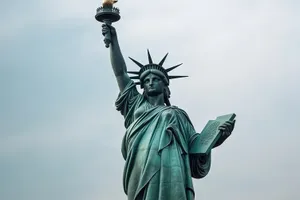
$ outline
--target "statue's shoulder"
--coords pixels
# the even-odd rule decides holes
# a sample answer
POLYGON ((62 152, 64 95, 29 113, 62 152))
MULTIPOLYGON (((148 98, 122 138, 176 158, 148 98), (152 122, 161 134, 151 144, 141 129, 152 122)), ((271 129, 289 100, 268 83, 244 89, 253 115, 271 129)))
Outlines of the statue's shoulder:
POLYGON ((175 105, 173 105, 169 106, 170 109, 174 109, 180 111, 185 112, 183 109, 175 105))
POLYGON ((172 105, 171 107, 170 105, 170 109, 172 109, 176 111, 177 115, 179 115, 187 120, 191 123, 191 121, 186 111, 181 108, 177 106, 172 105))
POLYGON ((174 110, 178 113, 182 114, 188 117, 188 114, 181 108, 177 106, 173 105, 171 106, 169 106, 169 108, 174 110))

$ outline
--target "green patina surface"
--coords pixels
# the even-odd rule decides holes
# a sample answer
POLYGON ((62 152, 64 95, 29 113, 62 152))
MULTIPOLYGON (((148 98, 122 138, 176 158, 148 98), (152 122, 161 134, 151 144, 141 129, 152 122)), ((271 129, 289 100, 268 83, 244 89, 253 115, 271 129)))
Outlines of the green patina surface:
POLYGON ((168 200, 175 199, 190 200, 194 199, 194 193, 192 181, 192 177, 197 178, 201 178, 208 174, 210 167, 210 154, 203 156, 197 154, 196 149, 201 147, 196 143, 190 146, 191 140, 200 135, 195 132, 193 125, 185 112, 177 107, 173 106, 155 106, 149 103, 145 97, 137 92, 135 84, 132 81, 120 95, 116 102, 117 109, 125 116, 125 126, 127 129, 122 144, 122 152, 123 156, 126 161, 123 180, 124 190, 130 200, 136 199, 153 200, 168 200), (189 154, 190 147, 194 149, 195 154, 189 154))
POLYGON ((111 23, 120 19, 119 11, 112 7, 109 12, 100 8, 97 11, 96 19, 101 22, 105 22, 102 26, 102 33, 105 37, 104 41, 106 46, 110 48, 110 57, 112 68, 116 78, 120 92, 116 102, 116 107, 124 117, 126 130, 122 144, 122 154, 125 160, 125 165, 123 179, 124 190, 127 195, 128 200, 193 200, 195 196, 193 185, 192 178, 202 178, 206 176, 210 170, 211 160, 211 149, 221 145, 230 135, 234 127, 235 121, 232 121, 235 115, 223 116, 209 122, 202 132, 204 134, 198 134, 195 130, 187 114, 181 109, 175 106, 171 105, 170 100, 169 79, 182 78, 187 76, 174 76, 167 74, 172 70, 181 65, 181 64, 168 68, 162 67, 167 55, 157 64, 154 63, 148 50, 148 59, 149 63, 144 65, 131 58, 132 61, 140 67, 140 71, 127 71, 127 67, 119 46, 116 30, 111 23), (138 83, 144 91, 142 95, 139 93, 136 88, 138 83), (129 77, 128 73, 134 74, 136 76, 129 77), (136 79, 139 81, 134 83, 131 79, 136 79))

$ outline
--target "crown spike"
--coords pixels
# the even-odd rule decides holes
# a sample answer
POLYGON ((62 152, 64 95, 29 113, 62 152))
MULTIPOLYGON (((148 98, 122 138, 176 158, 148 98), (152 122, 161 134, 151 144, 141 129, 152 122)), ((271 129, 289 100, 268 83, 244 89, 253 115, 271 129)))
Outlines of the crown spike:
POLYGON ((165 70, 167 71, 165 72, 169 72, 178 67, 182 65, 184 63, 182 63, 175 66, 171 67, 165 70))
POLYGON ((173 79, 182 78, 189 77, 187 76, 169 76, 169 79, 173 79))
POLYGON ((133 79, 139 79, 141 77, 137 76, 133 76, 129 78, 133 79))
POLYGON ((153 64, 153 62, 148 48, 147 51, 149 64, 153 64))
POLYGON ((133 71, 127 71, 127 73, 139 75, 139 72, 133 71))
POLYGON ((144 65, 130 57, 128 58, 130 59, 141 68, 137 71, 127 71, 128 74, 131 74, 130 79, 134 80, 136 85, 141 85, 141 87, 143 87, 141 84, 141 79, 140 75, 142 75, 145 71, 150 70, 156 70, 160 71, 162 76, 167 79, 167 82, 169 85, 169 81, 168 80, 182 78, 189 77, 187 76, 174 75, 170 76, 168 74, 169 72, 182 65, 183 63, 178 64, 169 68, 165 68, 162 66, 164 63, 168 55, 168 52, 159 63, 160 64, 153 63, 153 62, 149 49, 147 49, 147 52, 149 64, 144 65))
POLYGON ((162 66, 165 61, 165 60, 168 55, 168 52, 163 58, 158 65, 162 66))
POLYGON ((133 59, 134 58, 129 57, 131 60, 141 68, 144 66, 144 65, 133 59))

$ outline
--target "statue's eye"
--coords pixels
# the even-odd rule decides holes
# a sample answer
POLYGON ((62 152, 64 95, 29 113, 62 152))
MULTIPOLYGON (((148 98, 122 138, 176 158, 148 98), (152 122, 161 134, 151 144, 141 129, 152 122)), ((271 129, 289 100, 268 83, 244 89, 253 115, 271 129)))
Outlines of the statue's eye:
POLYGON ((145 83, 149 83, 149 79, 145 79, 144 82, 145 83))

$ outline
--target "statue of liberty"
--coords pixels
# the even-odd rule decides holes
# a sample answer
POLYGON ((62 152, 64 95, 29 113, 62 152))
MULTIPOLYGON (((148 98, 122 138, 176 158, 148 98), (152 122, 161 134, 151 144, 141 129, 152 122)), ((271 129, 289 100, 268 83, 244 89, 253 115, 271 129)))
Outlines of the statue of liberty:
MULTIPOLYGON (((129 200, 192 200, 196 197, 193 187, 192 178, 200 179, 206 176, 210 170, 211 162, 211 152, 205 155, 197 153, 200 146, 196 139, 200 134, 196 132, 186 112, 170 103, 170 95, 169 84, 170 79, 182 78, 187 76, 173 76, 169 75, 170 71, 180 66, 180 64, 169 68, 164 68, 163 65, 168 54, 157 64, 153 62, 150 54, 148 50, 148 64, 142 64, 132 58, 129 58, 140 67, 139 71, 128 71, 120 49, 115 28, 108 24, 102 24, 102 35, 110 34, 110 55, 111 63, 118 85, 120 92, 115 104, 117 109, 124 117, 126 131, 122 143, 122 154, 125 160, 125 164, 123 176, 123 184, 124 190, 129 200), (141 95, 137 89, 137 84, 144 90, 141 95), (131 77, 127 74, 135 74, 131 77)), ((233 130, 235 121, 227 121, 218 127, 222 134, 214 146, 216 147, 223 143, 233 130)))

